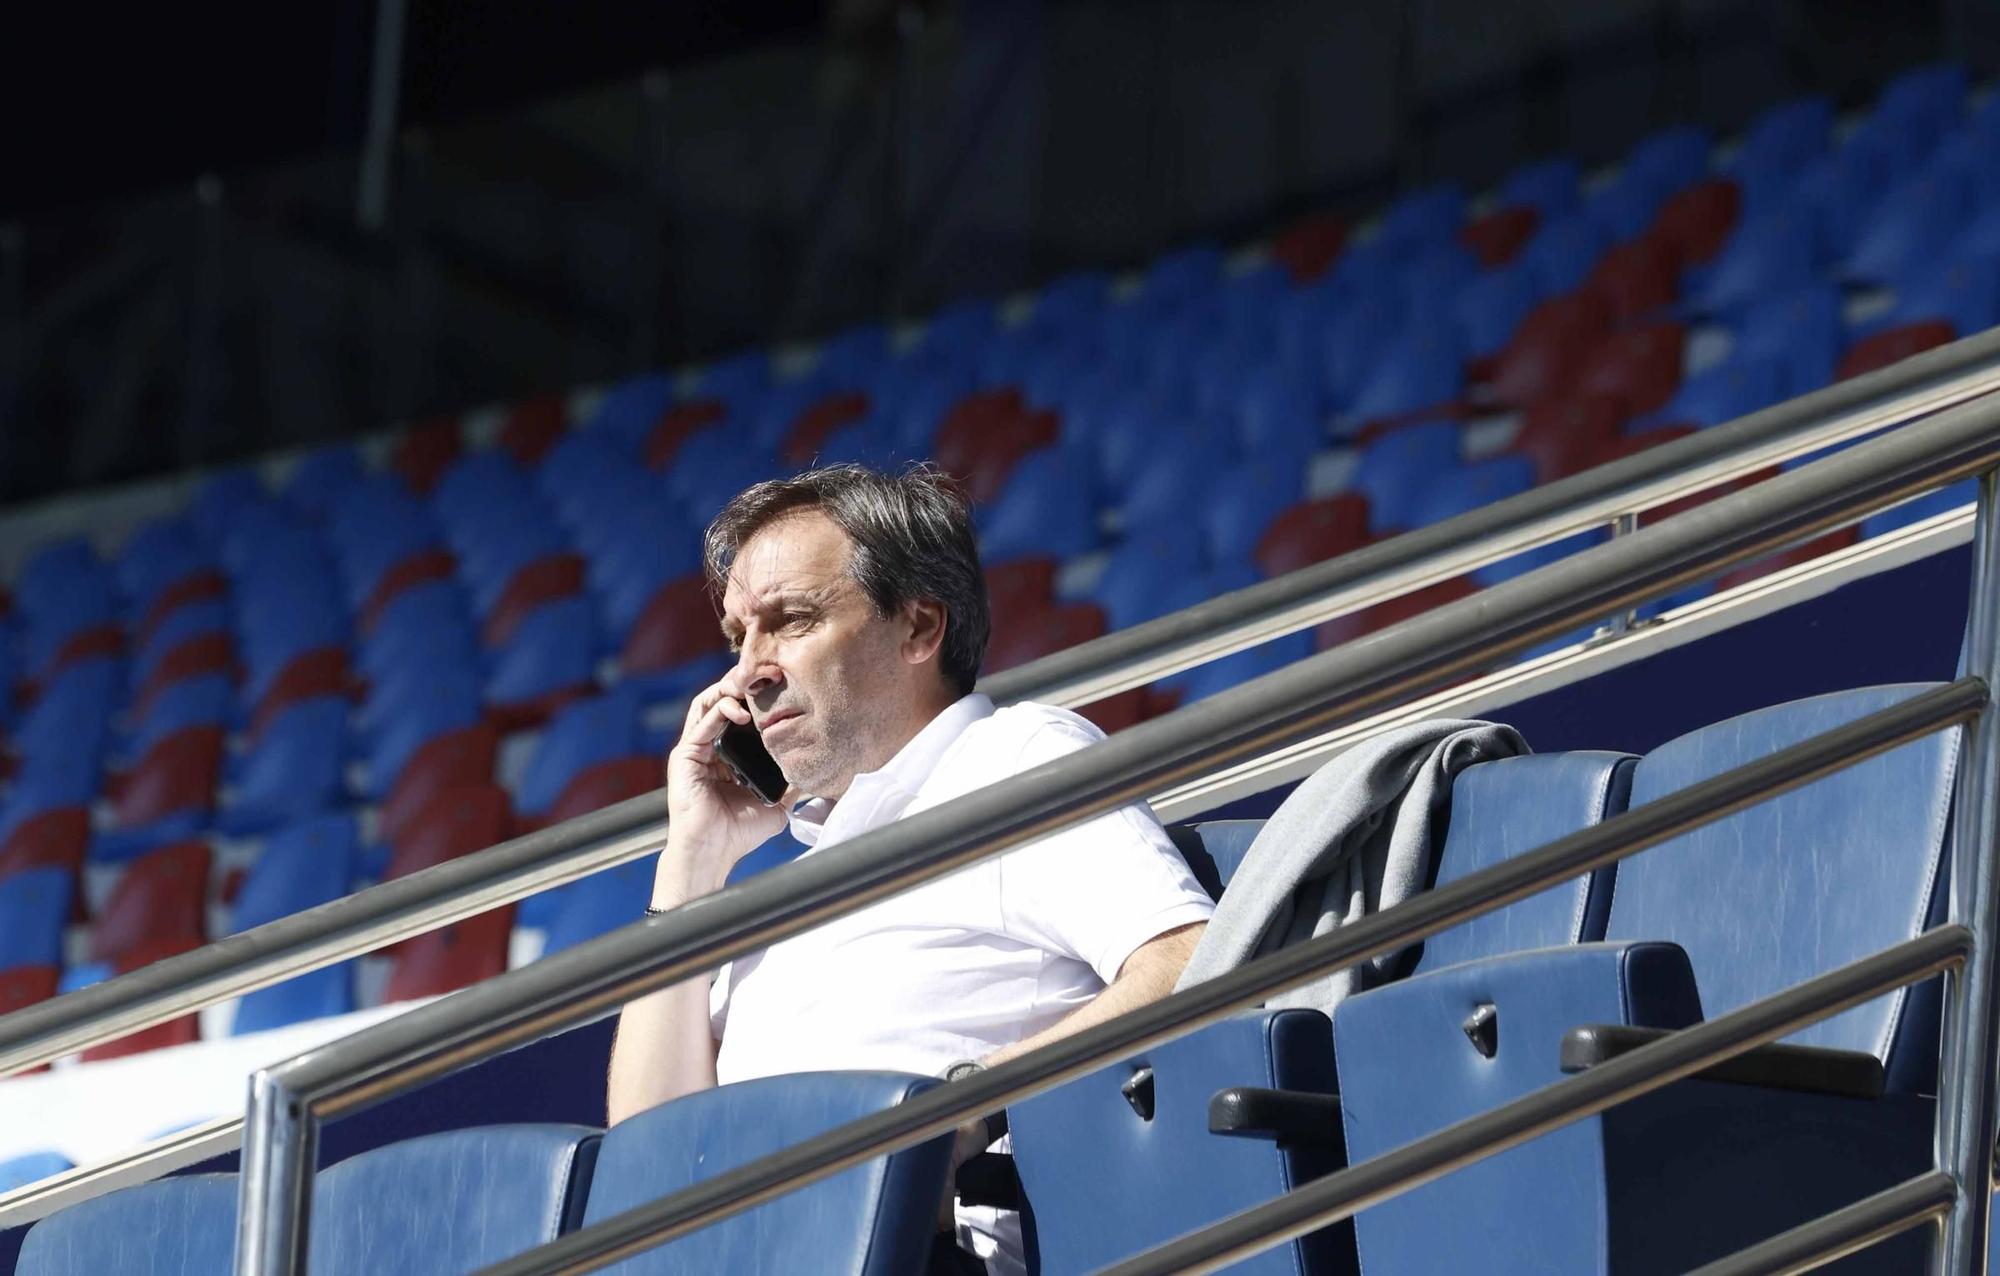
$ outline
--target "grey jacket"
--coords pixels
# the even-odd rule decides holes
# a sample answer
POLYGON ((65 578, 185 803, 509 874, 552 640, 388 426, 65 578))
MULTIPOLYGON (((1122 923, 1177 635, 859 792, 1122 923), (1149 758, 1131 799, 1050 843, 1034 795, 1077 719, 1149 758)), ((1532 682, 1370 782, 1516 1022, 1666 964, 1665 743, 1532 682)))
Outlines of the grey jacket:
MULTIPOLYGON (((1440 720, 1415 724, 1378 736, 1332 759, 1297 787, 1267 822, 1247 852, 1176 987, 1184 987, 1209 979, 1276 949, 1311 938, 1406 899, 1423 889, 1433 876, 1439 816, 1446 810, 1455 774, 1476 763, 1530 751, 1513 727, 1481 721, 1440 720)), ((1329 1013, 1340 1000, 1393 974, 1405 954, 1398 951, 1271 998, 1268 1006, 1316 1008, 1329 1013)))

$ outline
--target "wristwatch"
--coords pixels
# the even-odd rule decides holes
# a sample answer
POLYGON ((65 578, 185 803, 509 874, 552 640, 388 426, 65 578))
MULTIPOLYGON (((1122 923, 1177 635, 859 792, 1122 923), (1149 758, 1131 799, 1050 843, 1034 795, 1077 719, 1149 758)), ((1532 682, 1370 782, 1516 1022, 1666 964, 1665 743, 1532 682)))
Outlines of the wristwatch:
POLYGON ((947 1082, 957 1081, 986 1070, 985 1065, 975 1060, 961 1060, 948 1066, 941 1075, 942 1079, 947 1082))

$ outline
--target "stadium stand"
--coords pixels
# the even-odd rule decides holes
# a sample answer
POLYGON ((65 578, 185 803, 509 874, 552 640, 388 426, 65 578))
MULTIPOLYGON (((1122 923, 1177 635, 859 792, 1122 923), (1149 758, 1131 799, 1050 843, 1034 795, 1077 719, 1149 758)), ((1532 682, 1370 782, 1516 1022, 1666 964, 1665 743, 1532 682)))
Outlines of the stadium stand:
MULTIPOLYGON (((410 427, 377 464, 349 445, 299 457, 281 484, 247 468, 206 476, 181 513, 142 524, 115 550, 70 537, 36 548, 14 577, 1 667, 14 672, 0 796, 0 1012, 204 943, 218 907, 235 933, 643 792, 657 784, 658 728, 724 661, 700 570, 701 521, 741 484, 831 459, 935 458, 972 496, 997 619, 987 667, 993 672, 1727 421, 1993 325, 2000 305, 2000 113, 1953 68, 1926 68, 1885 85, 1873 108, 1841 121, 1820 97, 1775 106, 1730 144, 1685 127, 1649 137, 1597 181, 1562 156, 1518 168, 1477 200, 1450 186, 1405 192, 1366 227, 1315 218, 1244 254, 1199 244, 1157 259, 1126 284, 1092 272, 1054 280, 1018 309, 966 302, 907 335, 873 325, 828 338, 806 371, 780 374, 770 351, 512 407, 487 445, 450 418, 410 427)), ((1348 1002, 1339 1029, 1297 1010, 1249 1014, 1013 1108, 1015 1154, 1051 1271, 1101 1264, 1558 1077, 1561 1033, 1583 1022, 1668 1028, 1718 1013, 1831 962, 1909 935, 1937 916, 1951 748, 1938 736, 1625 865, 1615 907, 1608 871, 1432 939, 1405 980, 1348 1002), (1289 1092, 1328 1126, 1308 1139, 1253 1125, 1217 1131, 1209 1096, 1230 1086, 1289 1092), (1706 908, 1724 840, 1751 836, 1785 852, 1727 894, 1758 904, 1755 920, 1706 908), (1460 1006, 1479 1003, 1538 1030, 1471 1064, 1460 1006), (1144 1115, 1126 1087, 1135 1067, 1151 1069, 1144 1115), (1462 1083, 1465 1068, 1490 1065, 1499 1090, 1462 1083)), ((479 1264, 679 1185, 689 1166, 657 1152, 668 1133, 715 1144, 709 1173, 914 1091, 909 1080, 870 1078, 811 1100, 718 1092, 709 1111, 674 1104, 611 1134, 526 1127, 355 1158, 321 1176, 314 1248, 376 1245, 347 1213, 449 1180, 426 1156, 467 1156, 492 1188, 397 1216, 401 1244, 479 1264), (734 1123, 734 1103, 797 1114, 803 1125, 734 1123), (540 1192, 534 1206, 485 1215, 515 1190, 540 1192)), ((1673 1217, 1615 1154, 1627 1134, 1607 1115, 1256 1259, 1312 1271, 1392 1271, 1470 1267, 1526 1218, 1551 1246, 1671 1246, 1673 1217), (1555 1177, 1574 1190, 1565 1202, 1516 1199, 1555 1177)), ((1882 688, 1716 724, 1643 757, 1572 752, 1487 764, 1459 778, 1440 882, 1640 802, 1903 692, 1882 688)), ((397 945, 375 998, 349 962, 244 997, 230 1031, 248 1033, 463 987, 631 920, 650 868, 639 861, 397 945)), ((1584 535, 1092 705, 1109 730, 1198 699, 1594 543, 1584 535)), ((235 1180, 200 1176, 128 1190, 58 1214, 32 1232, 20 1272, 112 1271, 97 1220, 227 1246, 235 1180)), ((1936 1007, 1922 989, 1801 1038, 1879 1062, 1888 1107, 1930 1091, 1936 1007)), ((849 1217, 881 1220, 893 1272, 926 1242, 943 1154, 931 1146, 815 1188, 849 1217)), ((1817 1137, 1859 1138, 1849 1099, 1797 1098, 1706 1081, 1669 1090, 1659 1121, 1726 1090, 1735 1110, 1809 1129, 1771 1142, 1771 1164, 1811 1165, 1817 1137)), ((753 1228, 807 1192, 680 1243, 713 1269, 773 1267, 791 1231, 753 1228)), ((1254 827, 1211 825, 1182 835, 1222 888, 1254 827)), ((1971 499, 1963 487, 1875 517, 1858 534, 1872 538, 1971 499)), ((197 1039, 192 1015, 86 1055, 110 1058, 197 1039)), ((1801 1219, 1862 1191, 1829 1170, 1797 1204, 1801 1219)), ((1852 541, 1848 533, 1731 574, 1722 586, 1852 541)), ((1725 1218, 1743 1183, 1718 1173, 1697 1205, 1725 1218)), ((1922 1166, 1890 1132, 1879 1167, 1922 1166)), ((780 838, 749 869, 797 853, 780 838)))

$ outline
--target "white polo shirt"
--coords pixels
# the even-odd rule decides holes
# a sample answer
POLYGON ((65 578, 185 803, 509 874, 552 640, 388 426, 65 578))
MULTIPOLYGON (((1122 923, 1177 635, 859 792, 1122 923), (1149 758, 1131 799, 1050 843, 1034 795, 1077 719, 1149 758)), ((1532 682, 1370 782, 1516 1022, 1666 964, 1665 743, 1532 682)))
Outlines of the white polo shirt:
MULTIPOLYGON (((711 988, 712 1029, 720 1042, 716 1072, 722 1084, 781 1073, 821 1070, 886 1070, 937 1075, 955 1061, 978 1058, 1051 1026, 1104 990, 1136 948, 1170 929, 1208 919, 1214 907, 1150 811, 1135 803, 839 918, 724 967, 711 988)), ((1027 703, 996 710, 987 697, 973 693, 941 712, 879 771, 857 776, 839 802, 808 800, 791 813, 791 830, 809 854, 1102 740, 1099 728, 1067 710, 1027 703)), ((993 1211, 961 1211, 996 1270, 1015 1270, 1014 1256, 991 1254, 993 1211)))

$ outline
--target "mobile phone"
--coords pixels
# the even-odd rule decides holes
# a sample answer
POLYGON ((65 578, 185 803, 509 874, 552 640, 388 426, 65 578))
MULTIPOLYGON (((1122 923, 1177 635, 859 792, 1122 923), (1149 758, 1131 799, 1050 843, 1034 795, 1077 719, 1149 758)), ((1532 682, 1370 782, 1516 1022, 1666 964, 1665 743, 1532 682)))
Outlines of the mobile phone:
POLYGON ((715 744, 716 755, 731 768, 738 781, 755 793, 766 806, 778 804, 789 784, 779 765, 765 747, 757 730, 752 725, 729 723, 715 744))

